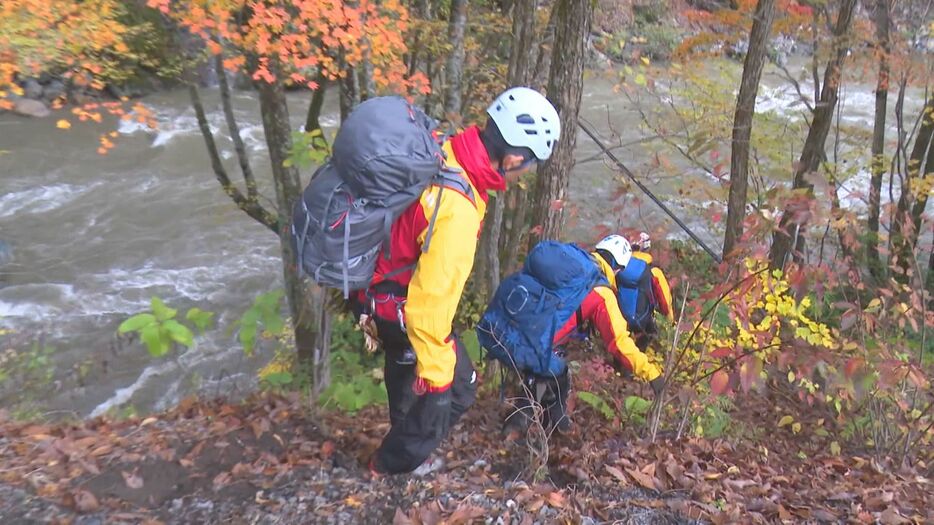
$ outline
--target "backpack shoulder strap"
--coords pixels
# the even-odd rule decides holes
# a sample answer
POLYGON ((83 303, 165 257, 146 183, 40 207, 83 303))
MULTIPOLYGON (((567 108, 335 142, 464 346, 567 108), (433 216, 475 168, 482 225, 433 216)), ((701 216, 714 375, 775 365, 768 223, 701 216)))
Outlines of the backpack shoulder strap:
POLYGON ((473 205, 476 206, 476 201, 472 186, 465 180, 460 171, 446 167, 442 167, 431 183, 440 187, 435 208, 429 221, 428 228, 425 241, 422 247, 422 254, 428 251, 436 220, 441 207, 441 199, 445 188, 449 188, 454 190, 468 198, 473 205))
POLYGON ((461 170, 445 166, 442 167, 437 176, 433 179, 432 184, 438 185, 442 188, 450 188, 465 196, 476 207, 476 198, 473 188, 465 178, 461 170))

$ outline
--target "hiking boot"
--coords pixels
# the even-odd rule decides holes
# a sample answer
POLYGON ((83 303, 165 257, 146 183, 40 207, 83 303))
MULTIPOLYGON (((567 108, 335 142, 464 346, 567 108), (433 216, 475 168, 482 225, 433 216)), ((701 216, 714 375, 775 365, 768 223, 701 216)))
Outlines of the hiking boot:
POLYGON ((573 423, 567 415, 563 415, 558 421, 554 428, 559 434, 566 435, 570 433, 573 427, 573 423))
POLYGON ((509 436, 512 432, 516 432, 518 437, 525 436, 528 432, 529 427, 531 423, 531 419, 530 415, 531 407, 525 407, 523 408, 518 408, 509 414, 503 424, 502 430, 503 436, 509 436))
POLYGON ((413 476, 423 477, 443 469, 445 465, 445 460, 441 457, 431 456, 412 472, 413 476))
POLYGON ((382 467, 379 463, 377 456, 378 455, 374 453, 370 458, 368 465, 369 475, 372 480, 377 480, 384 477, 388 475, 388 474, 382 467))

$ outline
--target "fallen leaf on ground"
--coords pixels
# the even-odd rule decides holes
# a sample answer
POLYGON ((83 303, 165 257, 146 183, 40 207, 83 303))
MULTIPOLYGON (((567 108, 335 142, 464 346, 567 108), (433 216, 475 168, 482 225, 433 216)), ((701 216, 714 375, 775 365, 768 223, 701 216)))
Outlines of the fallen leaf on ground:
POLYGON ((626 472, 641 486, 649 490, 655 490, 655 486, 652 478, 641 472, 637 470, 633 469, 626 469, 626 472))
POLYGON ((140 489, 144 486, 144 482, 143 478, 139 476, 135 473, 130 473, 123 471, 121 474, 127 486, 132 489, 140 489))
POLYGON ((73 493, 75 511, 76 510, 81 513, 91 513, 97 511, 100 507, 99 503, 94 494, 86 490, 81 490, 79 489, 73 493))

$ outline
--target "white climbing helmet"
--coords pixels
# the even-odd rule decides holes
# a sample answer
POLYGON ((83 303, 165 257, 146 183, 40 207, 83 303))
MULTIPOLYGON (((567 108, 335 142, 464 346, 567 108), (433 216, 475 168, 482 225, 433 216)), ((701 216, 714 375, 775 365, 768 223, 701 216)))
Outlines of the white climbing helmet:
POLYGON ((650 235, 646 232, 640 232, 638 239, 630 243, 634 249, 641 251, 648 251, 651 247, 651 239, 650 235))
POLYGON ((551 156, 554 146, 560 135, 560 122, 558 114, 553 105, 540 93, 527 87, 513 87, 504 92, 487 108, 487 113, 495 123, 506 142, 513 147, 528 147, 539 161, 545 161, 551 156))
POLYGON ((617 265, 621 268, 625 268, 628 264, 632 256, 632 249, 629 241, 620 235, 611 235, 606 237, 596 244, 596 249, 606 251, 614 258, 617 265))

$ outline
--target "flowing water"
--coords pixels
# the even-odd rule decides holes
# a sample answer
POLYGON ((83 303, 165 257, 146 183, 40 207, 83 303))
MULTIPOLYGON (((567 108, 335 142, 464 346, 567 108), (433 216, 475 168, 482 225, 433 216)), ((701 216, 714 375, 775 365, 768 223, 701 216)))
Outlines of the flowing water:
MULTIPOLYGON (((256 368, 269 359, 269 349, 246 358, 229 328, 257 294, 281 286, 281 267, 276 236, 235 208, 214 178, 185 90, 154 93, 141 101, 154 111, 160 125, 156 132, 128 122, 76 123, 67 131, 55 129, 56 119, 72 117, 65 110, 40 121, 0 114, 0 252, 11 249, 13 257, 0 253, 0 327, 12 330, 2 340, 4 347, 27 353, 35 344, 51 348, 56 372, 50 385, 32 398, 43 410, 66 410, 82 416, 97 415, 128 404, 140 410, 163 409, 192 391, 233 394, 252 388, 256 368), (120 321, 146 308, 154 294, 182 312, 193 306, 216 312, 218 328, 196 339, 196 347, 176 357, 152 360, 138 342, 128 343, 114 337, 120 321), (106 156, 97 155, 99 135, 117 128, 117 147, 106 156)), ((616 202, 624 205, 610 214, 609 197, 618 177, 608 165, 595 161, 580 164, 572 175, 569 199, 575 210, 568 236, 589 240, 597 223, 612 228, 620 224, 651 229, 668 224, 651 202, 628 195, 616 202)), ((722 183, 707 175, 686 169, 681 177, 651 178, 645 181, 719 251, 720 233, 709 226, 709 214, 722 209, 722 183), (712 198, 703 211, 687 206, 678 189, 687 182, 707 187, 712 198)), ((625 143, 644 137, 638 114, 627 100, 614 90, 614 79, 594 74, 587 79, 581 114, 605 133, 610 122, 625 143)), ((252 93, 235 93, 236 114, 264 195, 272 202, 268 163, 257 103, 252 93)), ((205 90, 206 108, 232 179, 240 175, 215 91, 205 90)), ((798 113, 793 89, 766 74, 758 110, 770 109, 790 114, 798 113)), ((873 108, 872 85, 851 88, 844 120, 863 122, 871 129, 873 108)), ((619 158, 637 170, 649 162, 644 147, 618 149, 619 158)), ((338 124, 336 100, 329 95, 322 121, 328 131, 338 124)), ((294 129, 300 127, 308 96, 290 98, 294 129)), ((599 149, 582 133, 578 135, 578 159, 591 158, 599 149)), ((24 391, 12 392, 0 382, 0 407, 24 398, 24 391)), ((914 115, 918 104, 913 102, 905 114, 914 115)), ((671 224, 669 234, 684 237, 671 224)))

